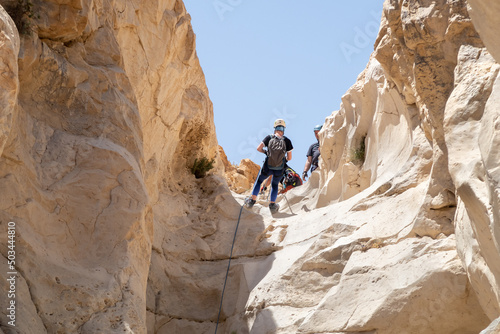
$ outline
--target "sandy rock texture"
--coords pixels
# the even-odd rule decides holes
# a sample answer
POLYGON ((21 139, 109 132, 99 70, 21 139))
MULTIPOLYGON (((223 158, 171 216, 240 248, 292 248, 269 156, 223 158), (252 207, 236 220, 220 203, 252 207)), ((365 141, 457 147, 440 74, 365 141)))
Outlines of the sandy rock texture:
MULTIPOLYGON (((2 231, 7 231, 8 222, 16 223, 17 327, 11 328, 4 321, 8 299, 1 297, 1 329, 8 333, 74 333, 123 332, 146 333, 148 321, 154 329, 155 319, 148 320, 148 314, 161 311, 154 305, 148 309, 147 282, 165 274, 166 259, 158 265, 157 254, 163 255, 161 247, 169 228, 182 229, 174 223, 166 224, 165 220, 175 221, 177 213, 185 218, 191 210, 190 201, 197 202, 197 194, 203 193, 189 169, 195 158, 217 158, 208 189, 217 189, 223 182, 218 176, 222 167, 218 157, 212 106, 195 50, 195 36, 182 1, 49 1, 33 1, 33 12, 39 14, 28 20, 30 29, 19 34, 13 21, 1 8, 1 61, 0 164, 0 219, 2 231), (166 203, 178 203, 177 211, 163 213, 166 203)), ((1 1, 3 7, 15 17, 15 1, 1 1)), ((8 256, 6 240, 1 239, 2 264, 8 256)), ((6 296, 6 270, 1 270, 2 296, 6 296)), ((193 249, 200 252, 206 246, 196 244, 193 249)))
MULTIPOLYGON (((500 156, 498 148, 500 116, 498 110, 500 106, 500 84, 499 80, 500 44, 497 37, 497 28, 500 23, 500 4, 479 0, 469 0, 470 14, 479 34, 484 41, 488 52, 472 48, 462 47, 459 70, 475 73, 478 78, 468 77, 456 72, 458 84, 446 110, 446 125, 450 130, 447 139, 451 144, 455 144, 450 152, 450 165, 459 197, 457 212, 457 238, 461 241, 457 246, 471 281, 480 297, 481 304, 491 319, 500 315, 500 295, 499 288, 500 270, 498 264, 500 237, 499 231, 500 221, 500 177, 498 163, 500 156), (469 158, 464 162, 462 150, 470 151, 469 158), (466 136, 458 135, 459 129, 470 133, 466 136), (478 57, 476 62, 471 62, 470 57, 478 57), (459 111, 455 116, 454 108, 459 111), (492 56, 497 63, 493 64, 492 56), (458 145, 463 146, 461 150, 458 145)), ((483 333, 495 333, 500 331, 498 318, 483 333)))
MULTIPOLYGON (((23 29, 13 7, 18 1, 0 0, 0 106, 0 230, 16 225, 15 262, 11 270, 16 272, 16 328, 7 324, 10 271, 0 269, 0 333, 213 333, 219 318, 218 333, 351 333, 394 334, 498 332, 500 313, 499 271, 500 153, 500 69, 495 31, 497 6, 485 8, 486 0, 444 0, 430 1, 386 0, 373 55, 354 86, 344 95, 339 109, 327 117, 320 135, 321 164, 304 185, 288 191, 286 199, 279 197, 281 212, 271 215, 263 199, 251 211, 240 207, 259 167, 242 160, 239 167, 232 166, 217 145, 212 106, 196 53, 195 36, 182 1, 50 0, 33 2, 36 14, 23 29), (206 177, 198 179, 189 171, 195 160, 205 157, 216 161, 206 177), (219 307, 227 270, 227 283, 219 317, 219 307)), ((12 258, 7 238, 0 239, 0 268, 8 268, 12 258)))
POLYGON ((0 65, 3 76, 0 82, 0 88, 2 92, 0 103, 1 107, 0 120, 0 154, 2 153, 8 138, 12 124, 12 119, 15 112, 17 101, 17 96, 19 89, 18 72, 17 55, 19 51, 20 44, 18 32, 6 11, 2 8, 0 11, 0 17, 1 33, 0 37, 1 49, 1 61, 0 65))
POLYGON ((468 0, 469 7, 469 12, 472 19, 477 30, 485 44, 488 50, 498 62, 500 58, 500 43, 498 43, 497 33, 500 22, 500 3, 483 0, 468 0))
POLYGON ((460 50, 456 76, 456 85, 448 101, 445 112, 446 143, 449 149, 449 167, 456 188, 457 204, 455 219, 457 247, 475 291, 479 295, 482 307, 491 319, 500 316, 500 292, 498 288, 500 276, 500 254, 498 229, 500 225, 500 192, 500 177, 498 163, 500 157, 498 148, 500 116, 498 112, 500 87, 499 75, 500 67, 486 50, 465 46, 460 50))
POLYGON ((224 175, 230 189, 235 192, 239 194, 247 192, 251 190, 260 170, 260 166, 256 164, 250 159, 242 159, 238 165, 234 165, 228 161, 227 157, 222 147, 219 146, 219 154, 223 163, 224 167, 224 175))
POLYGON ((279 242, 278 231, 269 234, 269 240, 275 238, 283 249, 274 253, 273 265, 252 291, 244 312, 228 321, 229 328, 246 333, 465 333, 494 332, 498 326, 498 298, 498 219, 499 187, 496 172, 498 168, 498 94, 496 90, 499 66, 483 43, 469 14, 467 1, 408 1, 386 0, 381 25, 370 62, 355 84, 343 97, 340 109, 327 118, 320 135, 322 157, 320 167, 303 187, 291 190, 279 216, 275 215, 269 226, 286 226, 286 237, 279 242))

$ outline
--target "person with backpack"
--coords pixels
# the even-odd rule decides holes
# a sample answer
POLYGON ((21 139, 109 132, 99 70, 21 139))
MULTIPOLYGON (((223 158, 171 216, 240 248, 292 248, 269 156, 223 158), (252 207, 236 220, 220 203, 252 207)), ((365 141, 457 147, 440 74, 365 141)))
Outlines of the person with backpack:
POLYGON ((318 162, 320 154, 319 141, 319 132, 322 128, 322 125, 316 125, 314 128, 314 133, 317 140, 317 142, 311 145, 308 150, 306 155, 307 159, 306 162, 302 176, 302 179, 305 181, 308 176, 308 172, 310 168, 311 169, 311 173, 316 169, 318 168, 318 162))
POLYGON ((274 123, 274 134, 266 136, 256 149, 260 152, 266 154, 266 158, 261 168, 254 185, 252 192, 252 196, 245 200, 245 206, 248 208, 252 208, 256 201, 257 196, 260 190, 260 187, 263 181, 270 176, 272 176, 270 203, 269 206, 271 213, 276 213, 279 209, 279 205, 275 203, 278 193, 279 183, 284 174, 286 162, 291 160, 293 147, 291 140, 284 135, 286 125, 284 119, 277 119, 274 123))

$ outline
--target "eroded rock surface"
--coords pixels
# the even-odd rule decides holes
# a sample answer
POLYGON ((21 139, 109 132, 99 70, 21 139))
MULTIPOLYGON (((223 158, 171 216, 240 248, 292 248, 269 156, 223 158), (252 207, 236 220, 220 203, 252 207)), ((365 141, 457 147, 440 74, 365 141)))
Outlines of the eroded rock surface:
MULTIPOLYGON (((18 35, 12 20, 2 11, 2 62, 4 69, 1 96, 0 146, 3 150, 0 162, 0 214, 3 231, 9 221, 16 222, 16 268, 20 292, 17 296, 18 309, 16 330, 22 333, 71 333, 121 332, 147 333, 147 278, 156 276, 150 265, 157 255, 151 249, 162 249, 164 216, 174 221, 176 214, 156 212, 174 197, 183 205, 202 193, 189 169, 195 158, 217 158, 214 175, 220 174, 212 107, 195 51, 195 37, 182 1, 143 2, 139 1, 77 1, 36 1, 32 10, 40 14, 33 17, 30 22, 31 31, 18 35), (190 196, 182 196, 184 187, 191 188, 190 196)), ((210 189, 217 189, 220 179, 214 176, 210 189)), ((7 248, 2 240, 2 255, 7 258, 7 248)), ((2 299, 2 313, 6 312, 6 299, 2 299)), ((5 283, 5 269, 0 275, 5 283)), ((12 1, 3 3, 8 8, 12 1)))
POLYGON ((257 177, 260 170, 260 166, 256 164, 250 159, 242 159, 238 165, 234 165, 228 161, 227 157, 222 147, 219 146, 219 154, 223 163, 224 167, 224 175, 230 189, 236 193, 240 194, 251 191, 254 183, 257 177))
POLYGON ((287 234, 280 246, 285 248, 275 254, 278 269, 273 268, 252 292, 244 315, 231 325, 236 329, 238 321, 246 321, 249 332, 304 333, 330 332, 409 333, 478 333, 498 316, 498 251, 495 231, 498 225, 498 183, 495 173, 499 159, 496 145, 498 109, 495 89, 498 75, 498 65, 485 47, 469 16, 466 1, 442 1, 435 2, 385 1, 381 26, 372 58, 354 86, 343 96, 341 108, 326 119, 320 138, 322 157, 319 171, 312 174, 306 185, 291 192, 288 199, 296 216, 273 222, 287 225, 287 234), (359 159, 361 150, 365 159, 359 159))
MULTIPOLYGON (((479 0, 400 1, 386 0, 374 53, 354 86, 343 97, 340 109, 327 117, 320 138, 322 156, 319 170, 313 173, 306 184, 288 192, 279 213, 271 216, 264 200, 250 210, 240 208, 245 195, 231 194, 228 183, 237 194, 250 188, 258 168, 244 162, 237 168, 221 158, 214 128, 212 105, 196 54, 195 36, 182 1, 35 1, 34 11, 42 14, 31 19, 32 33, 19 33, 10 16, 0 8, 0 65, 3 73, 0 88, 0 227, 5 232, 10 221, 16 225, 16 328, 5 323, 9 299, 0 297, 0 332, 12 333, 214 333, 229 256, 233 255, 220 317, 219 332, 256 333, 496 333, 500 314, 500 249, 499 124, 500 97, 497 32, 498 6, 479 0), (196 158, 215 158, 215 168, 199 180, 189 171, 196 158)), ((8 268, 9 243, 0 240, 1 268, 8 268)), ((9 292, 8 270, 0 271, 2 296, 9 292)), ((16 1, 0 1, 11 13, 16 1)))

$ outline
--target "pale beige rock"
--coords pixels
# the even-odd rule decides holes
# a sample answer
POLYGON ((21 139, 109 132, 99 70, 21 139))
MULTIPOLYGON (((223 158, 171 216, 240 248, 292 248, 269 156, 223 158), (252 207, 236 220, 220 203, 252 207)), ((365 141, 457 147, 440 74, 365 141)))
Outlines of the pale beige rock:
POLYGON ((475 27, 483 40, 488 50, 499 63, 500 61, 500 43, 498 43, 498 26, 500 26, 500 3, 494 1, 480 0, 468 0, 470 7, 469 12, 475 27))
MULTIPOLYGON (((246 263, 246 282, 259 282, 251 291, 245 314, 228 320, 229 329, 244 333, 266 333, 368 332, 375 329, 383 333, 428 333, 476 332, 485 327, 489 320, 480 309, 476 296, 469 293, 470 287, 455 248, 454 236, 442 237, 437 240, 429 238, 408 238, 414 218, 419 212, 422 203, 414 200, 419 197, 424 202, 427 186, 425 182, 416 187, 389 197, 373 196, 364 201, 359 195, 335 205, 309 211, 305 223, 303 211, 295 216, 288 216, 285 211, 266 224, 277 227, 286 224, 287 234, 283 241, 276 243, 284 249, 274 253, 273 258, 261 259, 259 267, 265 270, 265 278, 259 279, 260 272, 255 270, 255 263, 246 263)), ((282 231, 270 228, 269 240, 282 231)), ((298 212, 300 204, 294 206, 294 212, 298 212)))
MULTIPOLYGON (((460 73, 457 69, 458 82, 447 107, 447 140, 450 151, 450 170, 456 185, 459 200, 456 217, 457 246, 473 287, 480 299, 481 304, 491 319, 499 316, 500 310, 498 283, 500 272, 498 265, 500 235, 498 231, 500 222, 500 205, 498 164, 499 156, 498 151, 499 89, 498 67, 485 50, 464 47, 461 51, 460 64, 460 73), (465 76, 461 72, 470 71, 477 76, 465 76), (463 160, 464 150, 467 150, 468 159, 463 160)), ((479 0, 470 0, 469 12, 475 26, 489 51, 498 64, 500 60, 500 44, 497 37, 500 13, 499 3, 479 0)), ((481 333, 497 333, 498 329, 498 320, 481 333)))
POLYGON ((500 255, 498 227, 500 223, 499 216, 499 191, 500 175, 498 171, 499 152, 497 147, 500 134, 498 127, 500 116, 498 112, 500 91, 500 67, 486 50, 464 46, 459 54, 459 63, 456 70, 456 83, 455 88, 448 101, 445 118, 446 140, 449 153, 449 166, 459 200, 455 219, 458 250, 466 268, 474 290, 478 293, 482 307, 492 320, 500 315, 500 292, 498 288, 500 276, 500 255))
POLYGON ((481 334, 495 334, 500 332, 500 318, 498 318, 490 324, 490 326, 484 330, 479 333, 481 334))
MULTIPOLYGON (((278 198, 282 210, 271 216, 264 199, 251 210, 241 209, 245 194, 232 194, 223 175, 229 170, 238 190, 249 190, 259 166, 243 160, 238 168, 224 161, 216 140, 212 106, 195 50, 195 36, 182 1, 44 1, 44 13, 34 20, 35 33, 18 38, 12 23, 0 13, 2 28, 0 58, 9 79, 2 82, 0 125, 0 226, 15 220, 18 281, 19 330, 25 333, 214 333, 229 256, 233 254, 221 314, 219 333, 415 333, 462 333, 495 332, 500 307, 498 286, 499 238, 499 70, 472 26, 465 1, 386 1, 375 52, 354 86, 343 96, 340 109, 327 118, 320 137, 322 157, 320 167, 305 184, 278 198), (215 168, 199 180, 189 172, 194 160, 204 157, 215 160, 215 168), (356 158, 364 142, 365 161, 356 158)), ((0 299, 1 317, 6 317, 5 299, 0 299)), ((1 292, 5 294, 8 288, 3 270, 1 292)), ((7 243, 0 241, 4 266, 7 243)))
MULTIPOLYGON (((321 133, 322 160, 319 172, 321 177, 319 194, 316 201, 313 205, 320 207, 341 200, 347 199, 364 190, 376 182, 381 185, 396 175, 399 169, 415 168, 415 172, 421 171, 415 178, 425 179, 426 161, 429 157, 429 146, 424 140, 422 131, 415 123, 416 111, 414 107, 406 105, 399 94, 391 87, 391 83, 384 78, 384 72, 376 58, 371 60, 367 68, 360 76, 357 83, 343 96, 341 109, 326 119, 325 128, 321 133), (415 166, 414 160, 408 164, 412 150, 421 152, 424 158, 419 160, 420 166, 415 166), (355 152, 360 149, 362 140, 365 146, 365 158, 364 162, 354 160, 355 152), (402 138, 396 142, 394 138, 402 138)), ((390 186, 382 192, 389 190, 390 186)))
POLYGON ((247 192, 251 190, 260 170, 260 166, 256 164, 250 159, 242 159, 239 165, 234 165, 229 162, 224 152, 222 147, 219 146, 219 154, 223 163, 224 167, 225 178, 231 190, 239 194, 247 192))
POLYGON ((12 122, 15 112, 17 101, 17 96, 19 87, 17 57, 19 52, 20 42, 18 33, 14 23, 2 7, 0 7, 0 71, 2 74, 2 78, 0 81, 0 89, 1 93, 0 104, 0 155, 5 145, 11 129, 12 122))
POLYGON ((407 239, 395 245, 370 249, 365 252, 356 252, 352 254, 342 273, 342 277, 336 288, 331 290, 324 298, 314 313, 309 314, 298 331, 307 333, 312 332, 336 331, 340 332, 344 330, 365 332, 374 328, 383 333, 432 333, 473 332, 483 325, 486 317, 478 318, 474 308, 478 308, 478 303, 474 295, 470 295, 466 276, 454 249, 454 240, 446 239, 433 242, 429 240, 407 239), (461 315, 460 322, 452 315, 461 315))
MULTIPOLYGON (((163 204, 158 199, 174 197, 186 187, 191 189, 193 197, 179 198, 188 211, 194 210, 188 200, 197 200, 202 193, 189 169, 196 158, 216 158, 215 174, 220 173, 212 109, 202 71, 195 53, 195 43, 189 15, 180 1, 145 2, 137 1, 54 1, 43 2, 43 10, 35 5, 34 10, 42 15, 33 17, 33 33, 22 36, 17 69, 17 50, 19 43, 11 23, 4 20, 2 58, 12 71, 5 74, 12 79, 3 81, 1 136, 0 182, 2 189, 0 208, 2 222, 15 221, 17 225, 17 269, 29 287, 30 294, 18 294, 24 333, 55 332, 71 333, 122 332, 147 333, 147 283, 162 274, 169 262, 165 261, 149 273, 153 238, 162 238, 163 217, 154 215, 163 204)), ((201 237, 197 237, 196 255, 210 253, 201 237)), ((213 179, 206 192, 224 183, 219 179, 213 179)), ((209 226, 202 229, 201 236, 207 237, 209 226)))
MULTIPOLYGON (((475 154, 470 163, 471 167, 475 163, 474 169, 470 172, 472 180, 465 180, 466 174, 463 161, 458 162, 456 179, 463 186, 458 189, 460 198, 464 203, 457 211, 457 237, 462 241, 458 246, 463 261, 467 269, 471 281, 475 289, 479 294, 481 303, 491 318, 498 316, 500 307, 499 299, 498 282, 500 271, 497 260, 499 249, 499 227, 500 219, 498 161, 498 108, 500 104, 499 97, 499 79, 492 77, 488 72, 485 79, 483 71, 483 79, 488 83, 475 82, 464 87, 466 99, 481 99, 481 104, 473 103, 472 107, 476 110, 475 114, 480 114, 483 107, 482 115, 476 115, 475 122, 468 141, 468 145, 475 154), (473 187, 480 184, 480 188, 473 187), (471 91, 470 86, 476 89, 471 91), (482 174, 486 173, 486 179, 482 174)), ((470 0, 470 14, 474 24, 489 51, 498 63, 500 59, 500 44, 497 37, 497 28, 500 23, 500 3, 477 0, 470 0)), ((494 333, 499 332, 498 319, 482 333, 494 333)), ((474 70, 479 71, 490 64, 483 62, 482 66, 474 70)), ((463 124, 464 119, 458 120, 463 124)), ((482 51, 481 56, 485 58, 482 51)))
MULTIPOLYGON (((30 287, 21 275, 17 275, 9 274, 9 264, 3 255, 0 258, 0 264, 5 271, 1 274, 0 292, 3 296, 0 300, 0 306, 5 313, 0 326, 0 334, 4 329, 6 333, 11 333, 11 329, 15 327, 19 333, 40 333, 45 332, 43 323, 37 314, 37 310, 31 300, 31 296, 30 287), (12 307, 11 301, 15 301, 14 307, 12 307), (13 276, 15 276, 15 285, 10 284, 14 283, 13 276)), ((1 216, 2 222, 1 227, 3 231, 7 231, 7 221, 1 216)), ((3 244, 0 250, 3 254, 8 254, 3 244)))
POLYGON ((222 162, 224 167, 224 172, 226 173, 234 171, 236 168, 228 159, 226 154, 225 153, 223 148, 219 144, 218 149, 218 151, 222 162))
MULTIPOLYGON (((486 290, 496 290, 494 258, 500 253, 491 247, 491 268, 477 257, 481 248, 466 246, 476 244, 471 226, 455 238, 455 224, 467 221, 456 215, 470 211, 462 209, 460 190, 455 193, 456 179, 455 172, 448 160, 448 141, 450 129, 444 122, 450 96, 465 77, 472 81, 478 73, 463 66, 463 44, 479 51, 483 46, 468 16, 465 1, 411 2, 385 1, 381 30, 374 55, 356 83, 342 99, 341 109, 327 119, 320 135, 322 160, 319 171, 312 174, 307 185, 290 192, 291 209, 282 201, 282 216, 273 220, 272 225, 287 225, 286 238, 276 244, 284 249, 276 253, 272 267, 252 291, 244 315, 229 320, 229 329, 253 333, 308 333, 325 332, 430 333, 479 332, 498 315, 486 309, 495 309, 499 304, 486 290), (359 148, 364 136, 366 161, 357 164, 352 153, 359 148), (297 217, 287 217, 288 209, 296 213, 297 217)), ((498 187, 496 183, 489 188, 478 186, 475 198, 496 203, 495 197, 479 191, 495 194, 498 187)), ((473 89, 473 93, 462 91, 461 96, 477 96, 477 106, 485 105, 488 89, 473 89)), ((491 125, 482 129, 490 153, 495 142, 491 125)), ((486 63, 477 53, 468 59, 473 65, 486 63)), ((484 76, 496 78, 496 70, 484 65, 484 76)), ((482 219, 491 225, 484 232, 496 229, 495 217, 482 219)), ((462 144, 453 142, 454 149, 462 150, 461 163, 466 164, 462 144)), ((462 134, 459 140, 468 141, 470 132, 456 130, 462 134)), ((478 171, 484 180, 491 180, 487 173, 478 171)), ((487 86, 486 79, 480 76, 477 81, 487 86)), ((269 241, 277 237, 277 231, 268 236, 269 241)), ((458 111, 452 107, 449 115, 458 111)), ((484 244, 489 233, 484 233, 484 244)))
POLYGON ((442 231, 448 234, 452 232, 452 223, 455 204, 454 188, 447 166, 447 155, 442 124, 445 105, 454 85, 453 77, 459 48, 462 43, 483 46, 477 35, 468 16, 465 1, 442 1, 419 3, 403 1, 400 5, 393 1, 384 3, 384 14, 388 19, 388 24, 382 30, 388 33, 379 35, 376 44, 375 55, 401 92, 411 88, 415 99, 407 99, 407 103, 414 103, 418 109, 421 127, 432 146, 432 167, 430 173, 431 180, 426 200, 415 226, 415 232, 420 235, 430 235, 435 236, 442 231), (394 53, 403 60, 394 64, 392 57, 394 53))

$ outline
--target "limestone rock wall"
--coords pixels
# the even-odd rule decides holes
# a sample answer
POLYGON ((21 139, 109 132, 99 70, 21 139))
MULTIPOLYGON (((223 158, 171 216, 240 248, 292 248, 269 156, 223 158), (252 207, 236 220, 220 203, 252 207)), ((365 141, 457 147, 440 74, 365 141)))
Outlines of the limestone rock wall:
POLYGON ((484 0, 468 0, 469 6, 469 12, 476 28, 485 44, 488 50, 498 62, 500 58, 500 46, 496 35, 497 29, 500 23, 500 18, 498 15, 500 12, 500 4, 497 2, 491 2, 484 0))
POLYGON ((409 1, 385 0, 379 33, 370 62, 355 84, 342 98, 340 109, 327 118, 320 134, 321 152, 320 169, 312 175, 306 185, 290 192, 284 210, 298 215, 287 219, 287 236, 277 245, 284 248, 274 254, 278 268, 273 267, 251 293, 245 309, 240 318, 231 319, 230 328, 239 329, 238 324, 244 322, 251 332, 316 333, 346 333, 357 332, 380 333, 461 333, 495 332, 498 322, 489 323, 499 316, 498 286, 499 254, 497 233, 499 208, 498 163, 498 64, 495 60, 495 21, 483 1, 433 1, 409 1), (482 21, 475 30, 475 15, 482 21))
MULTIPOLYGON (((500 310, 499 225, 499 67, 493 6, 489 13, 483 0, 385 1, 380 30, 372 57, 354 86, 343 96, 340 109, 327 118, 321 134, 322 157, 319 170, 313 173, 306 184, 280 197, 281 211, 272 216, 261 202, 251 211, 240 208, 244 195, 233 197, 223 176, 224 162, 220 159, 208 91, 195 51, 195 36, 182 1, 51 0, 33 1, 35 15, 20 34, 9 14, 18 1, 0 0, 0 65, 3 74, 0 83, 0 228, 4 231, 15 222, 16 328, 6 324, 9 298, 0 298, 0 331, 6 333, 214 333, 230 251, 233 256, 220 317, 220 333, 461 333, 496 332, 500 310), (206 178, 196 179, 189 169, 196 158, 215 158, 215 167, 206 178)), ((0 246, 2 268, 9 268, 9 243, 2 238, 0 246)), ((0 293, 6 297, 10 288, 7 270, 0 271, 0 293)))
MULTIPOLYGON (((470 0, 470 15, 488 51, 466 47, 462 48, 459 56, 460 66, 456 69, 457 82, 455 90, 449 100, 445 113, 445 125, 449 130, 446 138, 450 148, 450 170, 457 190, 458 202, 456 217, 456 229, 458 250, 473 286, 480 299, 483 308, 491 318, 500 316, 500 295, 499 288, 500 270, 499 266, 500 242, 500 177, 498 163, 500 156, 498 148, 500 116, 498 111, 500 106, 500 79, 499 75, 500 47, 496 34, 500 16, 500 4, 477 0, 470 0), (467 161, 463 159, 463 150, 470 152, 467 161), (469 76, 462 74, 470 72, 469 76), (488 53, 492 55, 496 62, 492 58, 488 53)), ((498 319, 483 333, 495 333, 499 331, 498 319)))
MULTIPOLYGON (((123 332, 146 333, 147 314, 156 312, 155 307, 147 308, 147 290, 150 266, 153 248, 160 249, 165 235, 164 224, 175 212, 162 212, 165 203, 176 197, 181 216, 186 216, 201 190, 189 169, 195 158, 217 158, 207 189, 217 188, 221 181, 212 106, 195 50, 195 36, 182 1, 67 1, 33 1, 34 16, 28 20, 30 29, 19 34, 13 21, 1 8, 1 62, 2 66, 0 128, 0 221, 3 236, 9 222, 16 223, 17 325, 14 329, 5 324, 8 299, 1 297, 1 329, 7 333, 74 333, 123 332)), ((6 268, 8 253, 6 240, 1 239, 2 268, 6 268)), ((1 5, 14 16, 16 1, 1 1, 1 5)), ((7 296, 6 273, 3 269, 0 275, 3 296, 7 296)))
POLYGON ((234 165, 229 162, 222 147, 219 146, 219 154, 223 163, 224 167, 224 175, 230 189, 235 192, 239 194, 245 193, 251 191, 254 183, 257 177, 261 167, 249 159, 242 159, 239 165, 234 165))
POLYGON ((499 118, 498 107, 500 67, 486 50, 464 46, 459 54, 459 63, 457 67, 455 88, 448 101, 445 112, 446 143, 449 150, 449 167, 456 188, 457 202, 455 221, 458 250, 474 288, 478 294, 483 308, 491 318, 500 316, 500 293, 498 286, 500 275, 500 250, 498 246, 499 210, 499 187, 498 162, 499 156, 498 147, 498 126, 499 118))

